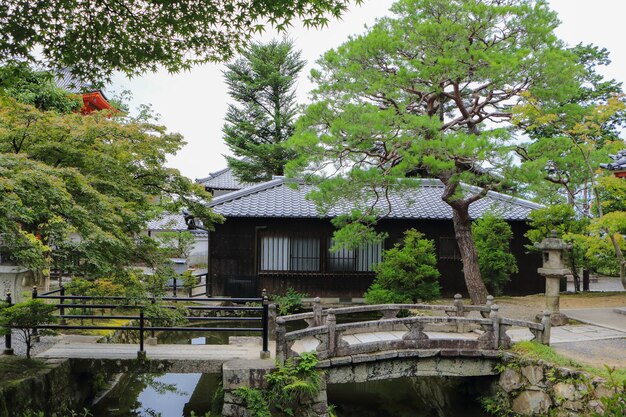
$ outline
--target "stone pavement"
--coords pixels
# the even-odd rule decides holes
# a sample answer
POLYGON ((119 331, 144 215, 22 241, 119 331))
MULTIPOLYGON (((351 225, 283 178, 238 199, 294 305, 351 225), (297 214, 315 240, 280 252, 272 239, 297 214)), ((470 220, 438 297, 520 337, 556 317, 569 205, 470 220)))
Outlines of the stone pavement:
POLYGON ((587 324, 604 327, 626 333, 626 316, 615 311, 615 308, 589 308, 585 309, 566 309, 561 311, 569 317, 576 320, 587 324))

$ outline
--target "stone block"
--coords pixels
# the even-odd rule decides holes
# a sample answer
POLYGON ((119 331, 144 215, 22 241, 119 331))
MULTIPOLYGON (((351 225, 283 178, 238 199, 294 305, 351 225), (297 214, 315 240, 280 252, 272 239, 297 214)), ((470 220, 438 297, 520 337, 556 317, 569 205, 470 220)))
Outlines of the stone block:
POLYGON ((565 409, 573 411, 579 411, 583 409, 584 405, 582 401, 564 401, 562 405, 565 409))
POLYGON ((521 388, 523 386, 520 374, 515 369, 507 368, 501 373, 499 383, 503 390, 508 393, 521 388))
POLYGON ((553 388, 555 396, 564 400, 571 400, 569 401, 575 400, 579 398, 579 392, 578 394, 574 384, 562 382, 558 382, 560 383, 555 384, 553 388))
POLYGON ((352 357, 350 356, 346 356, 344 357, 332 358, 330 359, 330 363, 332 366, 336 366, 349 365, 352 363, 352 357))
POLYGON ((525 366, 521 368, 521 373, 527 380, 531 385, 537 385, 544 379, 543 367, 535 365, 528 365, 530 366, 525 366))
POLYGON ((539 391, 524 391, 514 399, 513 398, 512 407, 513 412, 526 416, 541 415, 546 414, 552 404, 550 397, 545 392, 539 391))

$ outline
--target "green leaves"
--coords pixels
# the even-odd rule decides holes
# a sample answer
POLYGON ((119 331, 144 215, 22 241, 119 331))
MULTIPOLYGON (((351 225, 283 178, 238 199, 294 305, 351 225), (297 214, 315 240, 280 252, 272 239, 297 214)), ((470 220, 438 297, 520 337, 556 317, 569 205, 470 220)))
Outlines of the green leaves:
POLYGON ((476 249, 479 259, 479 264, 482 277, 491 294, 501 295, 504 287, 510 280, 510 275, 518 272, 518 269, 515 257, 510 250, 510 243, 513 238, 513 234, 510 226, 506 221, 491 214, 488 214, 474 221, 472 225, 472 232, 474 240, 476 243, 476 249))
POLYGON ((423 234, 414 229, 410 229, 405 232, 403 244, 395 244, 392 249, 383 252, 383 261, 374 266, 376 277, 373 283, 365 294, 366 301, 371 304, 384 303, 413 303, 419 300, 430 300, 438 297, 440 288, 438 281, 440 274, 436 266, 437 261, 434 244, 432 240, 425 239, 423 234))
POLYGON ((245 182, 257 182, 271 179, 272 175, 284 175, 284 165, 296 156, 294 151, 284 146, 284 142, 292 135, 297 112, 294 87, 298 75, 306 62, 300 58, 300 51, 293 51, 293 44, 288 41, 273 41, 267 44, 254 43, 247 48, 239 59, 228 65, 224 74, 231 98, 237 101, 239 105, 229 105, 223 130, 225 141, 236 157, 227 157, 228 164, 238 178, 245 182))
POLYGON ((33 2, 25 0, 12 0, 7 4, 0 5, 0 27, 4 36, 0 39, 0 56, 33 62, 45 62, 52 68, 69 68, 76 77, 97 82, 105 81, 117 70, 131 77, 162 68, 170 72, 179 72, 205 62, 227 60, 246 45, 254 34, 270 25, 284 31, 295 19, 302 19, 307 26, 319 27, 326 24, 329 16, 337 17, 345 11, 351 2, 347 0, 255 0, 251 1, 231 0, 221 1, 193 0, 181 2, 168 2, 162 1, 138 2, 126 0, 103 0, 96 6, 88 0, 64 0, 52 2, 33 2))
POLYGON ((45 269, 52 260, 59 268, 100 276, 125 274, 124 269, 132 260, 143 259, 149 262, 149 245, 138 236, 145 228, 147 222, 165 210, 176 211, 185 205, 208 226, 219 219, 203 203, 210 198, 201 186, 180 175, 178 171, 165 167, 167 155, 176 152, 184 143, 180 135, 168 133, 165 128, 145 119, 136 120, 105 112, 86 115, 39 110, 32 106, 4 96, 0 93, 0 232, 3 248, 14 260, 27 267, 45 269), (80 266, 76 269, 75 259, 81 259, 80 266))

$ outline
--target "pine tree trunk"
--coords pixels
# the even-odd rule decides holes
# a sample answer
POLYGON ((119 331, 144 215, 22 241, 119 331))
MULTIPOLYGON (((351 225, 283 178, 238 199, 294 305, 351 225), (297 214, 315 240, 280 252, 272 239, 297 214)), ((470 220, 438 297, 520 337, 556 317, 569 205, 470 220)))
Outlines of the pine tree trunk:
POLYGON ((471 299, 474 305, 485 304, 488 294, 487 290, 482 279, 479 267, 478 257, 471 231, 471 220, 469 216, 467 204, 459 207, 453 207, 453 220, 455 235, 458 245, 463 265, 463 271, 468 292, 471 299))

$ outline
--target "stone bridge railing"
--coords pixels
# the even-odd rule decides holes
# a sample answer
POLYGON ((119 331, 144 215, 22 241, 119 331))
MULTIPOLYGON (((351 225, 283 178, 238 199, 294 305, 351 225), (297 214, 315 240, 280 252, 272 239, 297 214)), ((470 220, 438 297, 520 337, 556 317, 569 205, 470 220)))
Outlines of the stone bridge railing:
POLYGON ((312 337, 319 341, 316 351, 320 360, 351 355, 396 350, 432 349, 493 350, 510 347, 511 340, 506 331, 513 326, 528 328, 534 334, 534 339, 544 344, 549 344, 550 332, 549 312, 545 312, 541 323, 536 323, 505 318, 499 315, 497 306, 491 296, 486 305, 464 305, 460 295, 456 295, 452 305, 402 304, 368 305, 323 310, 317 298, 312 312, 276 317, 276 358, 282 364, 286 359, 298 355, 293 349, 293 345, 299 340, 312 337), (382 340, 349 345, 342 337, 353 334, 386 331, 405 331, 401 340, 382 340), (367 312, 382 314, 382 318, 341 324, 337 324, 337 316, 367 312), (464 333, 474 329, 482 329, 482 334, 476 338, 461 337, 429 338, 425 331, 443 331, 449 333, 464 333), (401 310, 437 311, 443 313, 439 316, 412 316, 398 319, 397 315, 401 310), (286 323, 303 319, 309 325, 305 329, 287 332, 286 323), (471 311, 476 311, 487 317, 467 317, 471 311))

